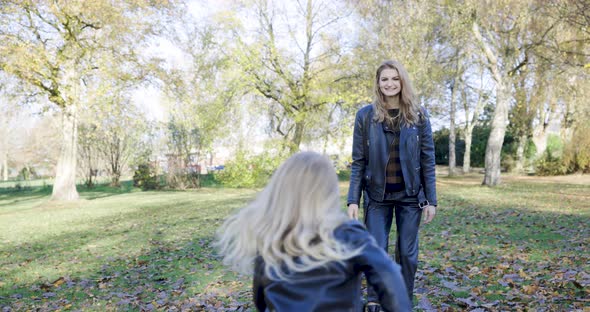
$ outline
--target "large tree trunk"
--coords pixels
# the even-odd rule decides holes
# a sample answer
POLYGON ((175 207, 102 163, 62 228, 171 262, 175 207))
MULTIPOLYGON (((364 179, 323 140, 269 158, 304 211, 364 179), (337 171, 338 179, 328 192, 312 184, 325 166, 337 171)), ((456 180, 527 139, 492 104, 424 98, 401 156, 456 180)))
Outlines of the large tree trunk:
POLYGON ((472 141, 472 136, 473 128, 471 127, 466 127, 465 132, 465 139, 464 137, 465 143, 465 151, 463 159, 463 173, 465 174, 469 173, 470 169, 470 156, 472 141))
POLYGON ((455 99, 456 91, 456 81, 457 80, 453 79, 451 87, 451 100, 450 115, 449 138, 449 176, 455 175, 456 161, 456 143, 455 145, 456 139, 455 123, 456 107, 455 99))
POLYGON ((536 153, 535 158, 538 158, 542 156, 545 151, 547 147, 547 138, 548 134, 546 130, 546 126, 542 124, 541 124, 534 128, 532 140, 535 145, 536 149, 536 153))
POLYGON ((73 105, 69 105, 62 109, 62 123, 61 127, 62 131, 62 144, 56 170, 56 175, 52 193, 52 200, 75 200, 79 198, 76 188, 76 182, 77 128, 77 116, 76 107, 73 105))
POLYGON ((295 132, 293 138, 289 143, 289 150, 290 154, 293 154, 299 151, 299 148, 303 138, 304 128, 305 126, 304 121, 297 121, 295 125, 295 132))
POLYGON ((483 185, 494 186, 500 183, 501 165, 501 152, 506 130, 506 126, 508 118, 508 106, 509 98, 507 93, 508 87, 501 81, 496 81, 497 95, 497 101, 492 120, 490 135, 487 142, 485 156, 485 174, 483 182, 483 185))
POLYGON ((488 61, 488 67, 491 72, 496 85, 496 105, 492 119, 490 135, 487 142, 485 156, 485 176, 482 184, 490 186, 494 186, 500 183, 501 163, 501 151, 505 135, 508 118, 509 91, 508 84, 505 80, 509 78, 501 72, 498 59, 486 41, 482 37, 478 24, 474 21, 472 29, 474 35, 479 42, 488 61))
POLYGON ((518 144, 516 154, 516 162, 515 166, 514 171, 518 173, 523 173, 524 171, 524 165, 525 159, 524 152, 526 148, 526 144, 528 140, 527 135, 521 135, 518 139, 518 144))

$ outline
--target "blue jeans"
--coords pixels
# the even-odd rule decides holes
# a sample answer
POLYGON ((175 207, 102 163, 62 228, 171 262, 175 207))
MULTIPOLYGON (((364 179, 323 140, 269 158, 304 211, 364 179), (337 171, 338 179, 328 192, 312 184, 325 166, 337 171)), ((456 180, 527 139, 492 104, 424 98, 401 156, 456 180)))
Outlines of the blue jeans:
MULTIPOLYGON (((391 229, 394 213, 396 222, 397 236, 395 255, 396 262, 401 266, 401 270, 407 289, 410 302, 413 300, 413 292, 415 275, 417 270, 418 260, 419 239, 418 235, 422 212, 418 204, 418 199, 414 197, 403 196, 396 200, 390 200, 382 202, 377 202, 365 196, 365 224, 368 230, 375 238, 379 246, 383 247, 386 252, 388 252, 389 240, 389 234, 391 229)), ((376 292, 369 285, 367 300, 370 302, 379 302, 376 292)))

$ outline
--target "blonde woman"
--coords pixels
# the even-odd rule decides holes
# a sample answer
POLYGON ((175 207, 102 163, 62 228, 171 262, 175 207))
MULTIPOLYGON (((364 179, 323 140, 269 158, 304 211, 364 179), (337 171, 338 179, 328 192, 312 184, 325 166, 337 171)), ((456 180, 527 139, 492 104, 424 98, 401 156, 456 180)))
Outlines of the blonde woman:
POLYGON ((369 284, 378 292, 379 301, 385 311, 411 311, 410 305, 399 268, 387 255, 358 221, 350 220, 340 208, 339 190, 337 176, 329 159, 314 152, 302 152, 291 157, 277 169, 266 187, 254 201, 227 219, 219 229, 217 245, 224 257, 223 262, 240 272, 254 274, 253 289, 256 308, 261 311, 361 311, 360 274, 365 272, 369 284))
MULTIPOLYGON (((400 264, 409 297, 413 297, 414 279, 418 264, 418 233, 422 214, 426 223, 431 222, 435 216, 437 201, 435 178, 435 157, 431 126, 426 110, 418 105, 414 95, 408 73, 400 63, 392 60, 383 62, 378 68, 375 77, 375 99, 373 103, 362 108, 357 113, 354 128, 351 174, 348 198, 348 215, 354 219, 358 218, 359 203, 362 193, 365 206, 364 222, 368 230, 375 238, 379 246, 387 253, 389 242, 389 235, 394 215, 397 229, 396 252, 396 262, 400 264)), ((367 311, 372 312, 380 312, 378 291, 369 287, 367 311)))

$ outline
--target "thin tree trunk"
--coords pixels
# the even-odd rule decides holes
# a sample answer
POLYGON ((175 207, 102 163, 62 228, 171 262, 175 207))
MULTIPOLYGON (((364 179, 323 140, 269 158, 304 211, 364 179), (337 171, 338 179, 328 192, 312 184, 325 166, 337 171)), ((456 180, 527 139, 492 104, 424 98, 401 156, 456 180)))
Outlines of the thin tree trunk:
POLYGON ((465 143, 465 151, 463 159, 463 172, 464 174, 469 173, 470 169, 470 156, 472 141, 472 136, 473 128, 468 126, 465 130, 465 139, 464 137, 465 143))
POLYGON ((576 116, 575 107, 575 103, 571 101, 567 101, 564 106, 565 106, 565 111, 563 116, 562 125, 560 132, 560 136, 563 143, 571 141, 573 136, 575 120, 574 116, 576 116))
POLYGON ((518 139, 518 144, 516 154, 516 162, 514 171, 518 173, 523 173, 524 171, 524 165, 525 159, 524 152, 526 147, 527 139, 528 141, 527 135, 521 135, 518 139))
POLYGON ((2 171, 3 182, 8 180, 8 167, 7 154, 5 154, 3 158, 2 171))
MULTIPOLYGON (((470 157, 471 151, 473 130, 478 120, 480 114, 483 108, 484 98, 483 91, 480 89, 478 93, 478 100, 476 105, 473 111, 473 115, 469 118, 469 108, 468 101, 466 93, 465 88, 462 88, 462 94, 464 109, 466 123, 464 128, 465 150, 463 161, 463 173, 465 174, 470 172, 470 157)), ((482 81, 483 79, 483 72, 482 74, 482 81)))
POLYGON ((62 131, 62 140, 63 140, 56 170, 55 182, 53 186, 52 195, 52 200, 75 200, 79 198, 76 188, 76 181, 77 129, 77 113, 74 105, 70 105, 63 108, 62 115, 62 123, 61 127, 62 131))
POLYGON ((450 115, 449 138, 449 176, 455 176, 456 160, 456 136, 455 125, 456 103, 455 101, 457 85, 456 83, 456 79, 453 79, 451 87, 451 100, 450 115))

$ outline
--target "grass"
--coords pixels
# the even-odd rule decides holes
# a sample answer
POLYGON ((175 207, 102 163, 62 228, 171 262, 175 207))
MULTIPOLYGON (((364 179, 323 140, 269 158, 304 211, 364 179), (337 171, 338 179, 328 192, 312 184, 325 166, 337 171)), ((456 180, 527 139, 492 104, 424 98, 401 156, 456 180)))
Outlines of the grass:
MULTIPOLYGON (((122 188, 99 187, 93 190, 80 189, 81 199, 75 202, 49 202, 50 190, 42 185, 18 192, 0 187, 0 290, 0 306, 20 310, 52 311, 57 310, 113 311, 118 310, 251 310, 250 279, 227 271, 221 265, 211 246, 215 230, 229 213, 254 198, 257 190, 243 189, 206 188, 192 191, 162 191, 142 192, 125 183, 122 188)), ((551 310, 575 310, 587 305, 590 282, 589 253, 590 183, 583 183, 588 176, 540 179, 506 176, 503 184, 495 188, 480 187, 481 175, 472 174, 460 177, 438 179, 439 207, 434 223, 422 227, 420 265, 416 285, 418 309, 458 310, 481 308, 489 310, 510 310, 544 308, 551 310)), ((341 182, 343 201, 348 183, 341 182)))

